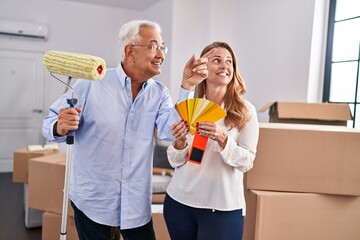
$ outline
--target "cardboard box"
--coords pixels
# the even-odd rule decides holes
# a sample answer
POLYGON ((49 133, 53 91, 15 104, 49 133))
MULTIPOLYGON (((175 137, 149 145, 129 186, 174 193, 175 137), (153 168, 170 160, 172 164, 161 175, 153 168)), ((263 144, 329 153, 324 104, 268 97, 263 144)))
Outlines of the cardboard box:
MULTIPOLYGON (((42 220, 43 224, 42 229, 42 240, 50 240, 59 239, 60 233, 62 216, 59 214, 48 212, 44 212, 42 220)), ((153 205, 152 209, 153 213, 152 217, 155 234, 157 240, 170 240, 170 239, 162 212, 162 205, 153 205)), ((75 221, 73 216, 68 216, 67 221, 67 231, 66 240, 78 240, 77 229, 76 231, 75 221)), ((122 239, 124 238, 119 238, 122 239)))
POLYGON ((28 202, 28 184, 26 183, 24 183, 24 201, 25 219, 25 226, 28 228, 42 227, 42 216, 44 212, 43 211, 30 208, 29 209, 28 202))
POLYGON ((269 122, 286 123, 314 124, 325 125, 332 125, 347 126, 347 121, 352 119, 351 112, 347 104, 321 103, 292 102, 280 102, 271 102, 267 104, 258 111, 260 112, 264 112, 269 109, 269 122))
POLYGON ((170 240, 170 237, 167 228, 164 218, 163 213, 163 204, 152 204, 152 215, 153 225, 156 237, 157 240, 170 240))
MULTIPOLYGON (((29 164, 29 207, 36 209, 50 212, 60 214, 62 214, 63 191, 64 187, 64 182, 66 159, 66 155, 63 153, 56 153, 58 154, 47 155, 42 157, 30 159, 29 164)), ((68 211, 68 215, 73 217, 73 210, 71 206, 69 200, 68 211)))
MULTIPOLYGON (((55 213, 45 212, 43 216, 42 238, 42 240, 50 240, 59 239, 60 237, 61 226, 62 216, 58 214, 55 213)), ((75 221, 74 217, 70 216, 68 216, 67 221, 67 226, 66 228, 67 232, 66 236, 66 240, 79 240, 76 228, 75 221)), ((114 235, 113 234, 112 240, 119 240, 120 238, 118 230, 117 231, 114 235)))
MULTIPOLYGON (((50 240, 59 239, 60 237, 61 226, 62 216, 59 214, 47 212, 44 212, 42 220, 43 224, 42 229, 42 240, 50 240)), ((74 217, 70 216, 68 216, 67 221, 67 226, 66 231, 67 229, 66 239, 69 240, 78 240, 77 230, 76 229, 74 217)))
POLYGON ((30 152, 29 151, 27 147, 25 147, 15 151, 13 157, 13 182, 22 183, 27 183, 28 181, 28 165, 29 159, 48 155, 56 153, 58 153, 58 150, 54 149, 47 149, 42 151, 38 151, 30 152))
POLYGON ((346 195, 360 195, 360 131, 344 127, 334 126, 307 125, 293 124, 268 123, 260 123, 260 132, 256 158, 252 169, 245 174, 245 185, 247 189, 278 191, 307 192, 346 195))
POLYGON ((152 203, 157 204, 163 204, 164 202, 164 201, 166 194, 153 194, 152 197, 152 203))
POLYGON ((360 197, 317 194, 306 193, 274 192, 248 190, 245 194, 246 195, 247 209, 244 226, 244 235, 243 240, 283 240, 287 239, 296 240, 337 240, 341 239, 352 240, 360 239, 360 230, 359 226, 360 218, 360 197))
MULTIPOLYGON (((66 160, 66 156, 63 152, 51 155, 47 155, 42 157, 34 158, 29 161, 29 206, 35 209, 61 214, 62 212, 62 206, 64 182, 66 160)), ((164 202, 165 194, 153 194, 152 199, 152 203, 161 204, 164 202)), ((73 217, 73 211, 69 202, 69 209, 68 214, 73 217)))

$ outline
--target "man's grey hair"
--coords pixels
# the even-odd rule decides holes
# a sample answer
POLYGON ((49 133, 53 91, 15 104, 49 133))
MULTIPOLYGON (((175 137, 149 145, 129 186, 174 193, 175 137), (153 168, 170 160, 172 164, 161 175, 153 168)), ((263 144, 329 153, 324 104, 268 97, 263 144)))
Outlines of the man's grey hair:
POLYGON ((125 46, 126 46, 131 43, 135 45, 137 40, 138 40, 140 28, 143 27, 149 27, 155 29, 155 31, 161 34, 161 29, 160 25, 154 22, 149 21, 145 20, 134 20, 127 23, 122 26, 119 32, 119 39, 120 47, 122 55, 121 57, 121 61, 123 61, 125 57, 125 46))

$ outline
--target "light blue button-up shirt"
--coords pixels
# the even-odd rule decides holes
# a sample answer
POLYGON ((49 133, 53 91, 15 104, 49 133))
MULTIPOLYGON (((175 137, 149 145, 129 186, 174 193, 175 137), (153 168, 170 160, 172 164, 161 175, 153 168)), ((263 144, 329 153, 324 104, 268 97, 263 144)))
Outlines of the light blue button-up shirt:
MULTIPOLYGON (((99 81, 91 81, 78 79, 73 88, 73 96, 79 100, 75 106, 82 108, 79 127, 75 132, 75 140, 72 150, 72 161, 69 193, 69 197, 81 211, 85 213, 89 218, 98 223, 113 226, 119 226, 123 229, 138 227, 148 223, 151 217, 151 203, 152 187, 151 183, 152 171, 154 129, 158 127, 158 139, 173 140, 170 127, 178 117, 168 90, 163 84, 152 79, 144 83, 141 90, 132 102, 131 80, 119 64, 118 68, 108 69, 104 78, 99 81)), ((43 125, 43 135, 50 141, 63 142, 67 137, 53 137, 53 126, 57 120, 59 110, 70 106, 66 103, 66 98, 71 98, 71 91, 69 91, 51 105, 49 109, 49 115, 44 118, 43 125)), ((178 100, 183 100, 187 98, 189 92, 181 88, 178 100)))

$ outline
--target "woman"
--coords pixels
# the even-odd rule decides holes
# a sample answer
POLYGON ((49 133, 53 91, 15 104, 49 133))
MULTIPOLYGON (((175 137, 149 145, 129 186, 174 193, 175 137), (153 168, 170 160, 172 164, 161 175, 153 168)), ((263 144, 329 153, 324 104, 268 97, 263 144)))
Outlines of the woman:
POLYGON ((245 205, 243 181, 243 173, 252 168, 255 157, 259 131, 259 127, 255 107, 243 97, 246 90, 245 84, 238 71, 235 53, 227 43, 221 42, 214 42, 206 47, 202 52, 201 57, 215 47, 217 51, 209 57, 207 66, 208 70, 208 77, 197 86, 195 97, 207 99, 221 106, 226 112, 226 117, 214 123, 208 122, 197 122, 197 132, 201 135, 208 137, 207 145, 201 163, 197 164, 187 161, 188 155, 194 136, 188 133, 188 123, 182 120, 172 125, 172 133, 176 139, 167 151, 169 162, 175 169, 172 179, 167 189, 167 193, 164 204, 164 216, 172 240, 216 240, 242 240, 245 205))

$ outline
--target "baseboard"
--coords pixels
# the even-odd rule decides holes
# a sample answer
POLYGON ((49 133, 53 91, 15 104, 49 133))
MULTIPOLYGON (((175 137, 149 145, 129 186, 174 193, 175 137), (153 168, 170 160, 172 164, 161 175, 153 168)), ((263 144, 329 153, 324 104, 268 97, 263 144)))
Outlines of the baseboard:
POLYGON ((3 159, 5 160, 0 160, 0 173, 9 172, 13 172, 13 160, 11 159, 3 159))

